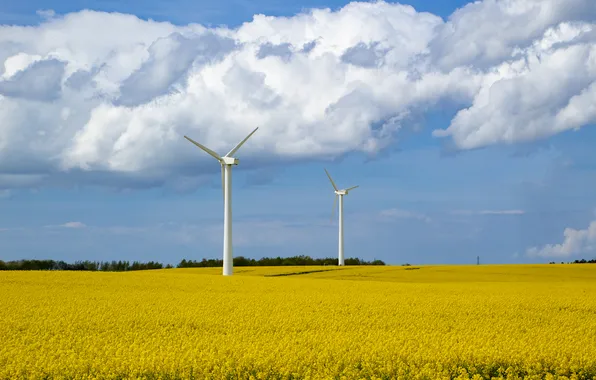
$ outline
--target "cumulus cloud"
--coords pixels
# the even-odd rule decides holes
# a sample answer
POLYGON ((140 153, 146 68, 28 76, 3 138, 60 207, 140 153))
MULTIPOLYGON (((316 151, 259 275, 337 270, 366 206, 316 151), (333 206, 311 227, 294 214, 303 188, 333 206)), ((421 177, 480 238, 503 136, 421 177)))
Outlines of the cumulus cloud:
POLYGON ((52 101, 60 98, 61 88, 61 81, 64 71, 64 63, 55 59, 41 60, 33 63, 24 69, 18 71, 7 79, 0 82, 0 94, 9 97, 26 100, 52 101))
POLYGON ((289 17, 258 16, 238 28, 207 28, 197 24, 178 26, 166 22, 144 21, 132 15, 86 11, 61 15, 43 11, 44 22, 34 27, 0 26, 0 187, 48 184, 54 181, 102 182, 112 185, 122 180, 154 187, 174 178, 197 175, 209 160, 181 137, 186 134, 217 151, 225 152, 257 125, 262 127, 242 149, 242 158, 265 159, 275 157, 290 160, 331 158, 355 151, 373 154, 391 145, 413 116, 447 100, 461 108, 447 128, 434 131, 434 136, 452 138, 457 147, 464 149, 543 138, 571 129, 579 128, 596 122, 596 2, 586 0, 482 0, 460 8, 447 20, 402 4, 353 2, 338 10, 315 9, 289 17))
POLYGON ((449 18, 448 22, 439 26, 439 33, 431 44, 431 54, 439 67, 446 70, 463 65, 471 64, 479 68, 488 68, 495 67, 513 57, 523 55, 523 50, 535 44, 544 46, 553 35, 552 27, 583 22, 592 23, 596 17, 596 7, 593 2, 582 0, 568 0, 564 2, 548 0, 484 0, 471 3, 455 11, 449 18))
POLYGON ((548 244, 541 247, 533 247, 528 249, 526 253, 528 256, 535 257, 541 257, 566 258, 578 255, 596 252, 596 221, 592 221, 588 227, 588 228, 581 230, 570 228, 566 228, 563 233, 564 237, 563 243, 557 244, 548 244))
POLYGON ((496 67, 485 75, 484 82, 475 96, 471 106, 458 112, 447 129, 434 131, 434 135, 438 137, 450 136, 461 149, 477 148, 497 143, 513 143, 534 140, 551 136, 567 130, 578 129, 586 125, 596 122, 596 81, 596 24, 576 23, 565 22, 548 29, 542 39, 533 42, 532 46, 515 53, 512 58, 496 67))

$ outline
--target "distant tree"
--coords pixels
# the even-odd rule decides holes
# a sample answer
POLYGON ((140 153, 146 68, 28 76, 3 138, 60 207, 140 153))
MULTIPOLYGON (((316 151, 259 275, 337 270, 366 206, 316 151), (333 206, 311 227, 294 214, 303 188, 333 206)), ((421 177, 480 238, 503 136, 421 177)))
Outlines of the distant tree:
MULTIPOLYGON (((315 259, 306 255, 295 256, 283 258, 278 256, 274 258, 268 257, 264 257, 258 260, 247 258, 242 256, 238 256, 233 259, 234 266, 310 266, 337 265, 339 259, 335 258, 329 258, 315 259)), ((221 267, 224 261, 217 259, 203 259, 199 262, 191 260, 182 259, 177 266, 178 268, 201 267, 221 267)), ((370 262, 357 258, 348 258, 344 260, 346 265, 386 265, 382 260, 376 260, 370 262)))
POLYGON ((242 256, 238 256, 233 258, 233 265, 241 267, 242 266, 251 266, 253 260, 249 259, 246 258, 242 256))
POLYGON ((136 262, 132 265, 127 261, 98 262, 86 260, 84 261, 76 261, 70 264, 63 261, 45 260, 19 260, 7 262, 1 261, 0 270, 52 270, 75 271, 123 271, 136 270, 159 269, 163 268, 163 264, 151 261, 147 263, 136 262))
MULTIPOLYGON (((115 272, 160 269, 164 268, 162 263, 151 261, 144 263, 136 260, 131 263, 123 260, 101 261, 78 260, 73 263, 68 263, 64 261, 44 260, 25 260, 9 261, 5 262, 0 260, 0 270, 49 270, 72 271, 92 271, 115 272)), ((339 259, 335 258, 313 258, 307 255, 299 255, 291 257, 264 257, 257 260, 241 256, 238 256, 233 259, 234 266, 242 267, 245 266, 312 266, 337 265, 339 259)), ((202 267, 223 267, 223 260, 219 259, 208 259, 204 258, 200 261, 183 259, 175 266, 179 268, 202 267)), ((348 258, 344 260, 346 265, 386 265, 382 260, 374 260, 370 262, 357 258, 348 258)), ((175 267, 169 263, 165 268, 168 269, 175 267)))
POLYGON ((596 263, 596 257, 595 259, 589 260, 584 259, 578 260, 573 261, 572 263, 582 263, 580 264, 589 263, 596 263))

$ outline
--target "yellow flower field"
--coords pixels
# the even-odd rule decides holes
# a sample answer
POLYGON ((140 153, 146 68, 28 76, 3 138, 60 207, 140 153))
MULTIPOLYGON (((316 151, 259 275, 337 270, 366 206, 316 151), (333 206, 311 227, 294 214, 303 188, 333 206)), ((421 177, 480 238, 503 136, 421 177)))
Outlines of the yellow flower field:
POLYGON ((220 268, 163 270, 120 273, 82 272, 0 272, 0 378, 107 379, 136 378, 168 379, 239 378, 349 379, 552 378, 596 379, 596 264, 567 265, 451 266, 393 267, 320 267, 236 268, 234 277, 222 277, 220 268), (292 273, 318 271, 287 276, 292 273))

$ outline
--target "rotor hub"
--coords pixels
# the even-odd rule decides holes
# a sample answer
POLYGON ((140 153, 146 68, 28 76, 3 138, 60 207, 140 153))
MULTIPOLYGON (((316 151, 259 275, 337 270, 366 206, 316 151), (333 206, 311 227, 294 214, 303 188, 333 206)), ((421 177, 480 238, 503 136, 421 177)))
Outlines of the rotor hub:
POLYGON ((222 157, 223 164, 228 165, 238 165, 239 163, 239 159, 232 157, 222 157))

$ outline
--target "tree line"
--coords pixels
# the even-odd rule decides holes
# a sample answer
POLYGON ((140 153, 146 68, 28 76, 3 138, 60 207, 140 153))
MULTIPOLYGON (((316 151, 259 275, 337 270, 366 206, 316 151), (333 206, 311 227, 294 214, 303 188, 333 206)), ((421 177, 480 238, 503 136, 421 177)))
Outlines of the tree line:
POLYGON ((572 262, 574 263, 596 263, 596 259, 587 260, 585 259, 580 259, 582 260, 576 260, 572 262))
MULTIPOLYGON (((174 268, 169 264, 164 266, 162 263, 151 261, 145 263, 137 261, 132 262, 119 260, 120 261, 76 261, 73 263, 68 263, 64 261, 46 260, 28 260, 4 261, 0 260, 0 270, 51 270, 74 271, 92 271, 115 272, 174 268)), ((338 258, 325 258, 319 259, 304 255, 285 258, 280 257, 272 258, 265 257, 258 260, 247 258, 240 256, 233 258, 234 266, 312 266, 338 265, 338 258)), ((219 259, 204 259, 200 261, 183 259, 176 267, 181 268, 204 267, 223 267, 223 260, 219 259)), ((346 265, 386 265, 383 261, 379 260, 367 261, 357 258, 348 258, 344 260, 346 265)))
MULTIPOLYGON (((163 264, 152 261, 145 263, 137 261, 130 262, 128 261, 87 261, 76 261, 73 263, 68 263, 64 261, 46 260, 21 260, 4 262, 0 259, 0 270, 52 270, 75 271, 93 271, 116 272, 157 269, 164 269, 163 264)), ((173 268, 169 264, 164 268, 173 268)))
MULTIPOLYGON (((338 265, 338 258, 313 258, 309 256, 300 255, 291 257, 277 257, 273 258, 265 257, 257 260, 240 256, 233 258, 233 265, 238 267, 245 266, 315 266, 338 265)), ((203 259, 199 261, 183 259, 177 266, 179 268, 202 267, 220 267, 224 264, 222 259, 203 259)), ((367 261, 357 258, 346 258, 344 261, 345 265, 386 265, 383 261, 379 260, 367 261)))
MULTIPOLYGON (((579 260, 577 259, 572 262, 568 262, 568 264, 575 264, 592 263, 596 263, 596 259, 586 260, 587 259, 583 259, 579 260)), ((556 262, 552 261, 548 263, 551 264, 556 264, 556 262)), ((564 262, 561 262, 561 264, 564 264, 564 262)))

